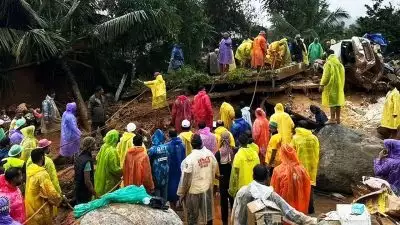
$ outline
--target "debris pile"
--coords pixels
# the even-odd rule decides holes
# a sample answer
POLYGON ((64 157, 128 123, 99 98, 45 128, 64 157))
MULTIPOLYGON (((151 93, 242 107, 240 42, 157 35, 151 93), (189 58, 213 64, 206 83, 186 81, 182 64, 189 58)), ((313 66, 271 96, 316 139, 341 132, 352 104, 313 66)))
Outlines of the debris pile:
POLYGON ((377 102, 372 104, 368 104, 365 100, 359 105, 357 105, 350 101, 346 101, 346 105, 345 105, 344 109, 347 114, 346 119, 348 120, 343 123, 349 124, 351 128, 366 131, 377 128, 380 124, 381 116, 383 112, 383 107, 385 103, 385 97, 382 97, 377 100, 377 102))

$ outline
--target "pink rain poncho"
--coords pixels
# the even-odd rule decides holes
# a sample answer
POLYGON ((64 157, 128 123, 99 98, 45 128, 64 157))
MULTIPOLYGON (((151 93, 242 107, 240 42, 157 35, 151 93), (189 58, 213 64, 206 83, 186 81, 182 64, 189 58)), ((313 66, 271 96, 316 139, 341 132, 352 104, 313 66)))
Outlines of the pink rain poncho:
POLYGON ((182 129, 181 130, 181 125, 182 121, 186 119, 186 120, 191 121, 192 117, 192 113, 191 104, 190 100, 185 95, 181 95, 179 96, 178 96, 173 105, 172 110, 172 121, 178 133, 180 133, 182 129))
POLYGON ((12 219, 21 223, 25 222, 26 218, 25 213, 25 209, 24 200, 22 196, 21 192, 19 188, 14 186, 7 182, 4 175, 0 175, 0 196, 4 196, 7 197, 10 203, 10 215, 12 219))
POLYGON ((210 128, 208 127, 203 128, 205 129, 200 129, 199 128, 198 133, 201 137, 203 144, 203 146, 214 153, 218 150, 217 147, 217 140, 215 134, 211 133, 210 128))
POLYGON ((76 103, 72 102, 74 103, 68 103, 66 107, 66 111, 64 112, 62 117, 61 132, 61 140, 60 155, 61 155, 65 157, 70 157, 72 156, 79 151, 80 145, 80 140, 81 132, 78 127, 77 122, 77 120, 75 116, 77 108, 76 103))

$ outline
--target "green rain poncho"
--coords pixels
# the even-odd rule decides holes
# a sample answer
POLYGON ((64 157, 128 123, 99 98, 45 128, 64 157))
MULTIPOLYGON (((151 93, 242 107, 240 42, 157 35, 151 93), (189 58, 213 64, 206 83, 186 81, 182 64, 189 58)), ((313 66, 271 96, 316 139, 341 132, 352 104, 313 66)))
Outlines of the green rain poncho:
POLYGON ((21 143, 21 146, 23 150, 20 158, 26 162, 30 157, 31 153, 31 151, 37 147, 38 143, 38 142, 34 135, 35 131, 35 127, 33 125, 23 128, 21 131, 24 137, 21 143))
POLYGON ((336 55, 330 55, 327 60, 324 66, 324 70, 320 85, 325 87, 322 94, 322 104, 327 107, 334 107, 343 106, 345 102, 344 88, 345 80, 345 71, 344 67, 337 57, 336 55))
POLYGON ((313 64, 317 59, 321 59, 323 54, 323 49, 318 39, 315 39, 313 43, 310 44, 308 49, 309 57, 310 64, 313 64))
POLYGON ((120 162, 116 148, 117 144, 119 140, 119 134, 117 130, 110 130, 106 135, 103 140, 104 142, 96 158, 97 162, 97 165, 94 178, 94 185, 96 193, 100 196, 110 191, 113 187, 117 185, 121 178, 122 173, 121 172, 120 162))

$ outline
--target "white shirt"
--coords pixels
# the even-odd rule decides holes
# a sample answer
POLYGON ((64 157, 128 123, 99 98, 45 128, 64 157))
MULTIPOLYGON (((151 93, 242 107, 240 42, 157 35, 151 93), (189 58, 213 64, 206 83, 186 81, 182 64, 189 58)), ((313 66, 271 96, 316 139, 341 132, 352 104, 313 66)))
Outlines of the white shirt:
POLYGON ((186 158, 182 163, 182 173, 191 173, 192 179, 189 191, 190 194, 198 194, 203 193, 210 189, 214 179, 216 170, 218 165, 215 157, 211 151, 204 147, 200 150, 193 150, 186 158))

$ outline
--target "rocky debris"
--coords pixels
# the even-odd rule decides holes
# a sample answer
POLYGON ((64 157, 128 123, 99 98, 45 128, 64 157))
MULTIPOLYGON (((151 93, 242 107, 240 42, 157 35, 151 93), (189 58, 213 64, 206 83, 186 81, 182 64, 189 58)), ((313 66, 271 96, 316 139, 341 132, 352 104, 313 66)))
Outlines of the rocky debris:
POLYGON ((110 205, 90 212, 83 216, 80 221, 80 225, 128 225, 135 224, 158 225, 178 225, 183 223, 176 213, 171 209, 165 211, 151 208, 147 206, 132 204, 110 204, 110 205))
POLYGON ((73 199, 74 197, 74 186, 75 188, 74 179, 75 172, 74 170, 74 166, 69 166, 69 167, 65 169, 58 172, 57 175, 59 179, 60 186, 63 193, 69 199, 73 199))
POLYGON ((375 137, 362 134, 348 128, 338 125, 330 125, 323 128, 318 134, 321 148, 320 155, 320 164, 318 173, 317 184, 318 189, 326 191, 344 193, 352 193, 351 186, 353 184, 360 180, 362 176, 374 176, 373 163, 373 159, 377 157, 380 151, 384 149, 382 140, 375 137))

